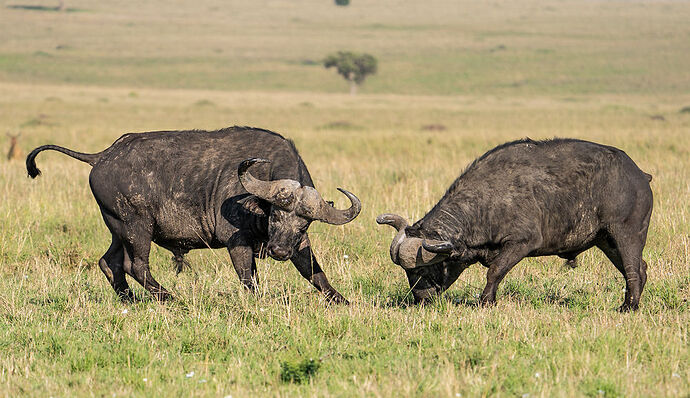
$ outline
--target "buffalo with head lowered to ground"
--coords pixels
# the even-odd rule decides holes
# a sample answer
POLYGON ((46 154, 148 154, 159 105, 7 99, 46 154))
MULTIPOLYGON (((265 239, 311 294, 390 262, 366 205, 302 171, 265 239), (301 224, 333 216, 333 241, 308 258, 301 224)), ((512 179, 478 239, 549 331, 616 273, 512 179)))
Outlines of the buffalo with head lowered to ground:
POLYGON ((151 241, 171 251, 180 264, 188 250, 206 248, 227 248, 234 267, 242 283, 253 291, 256 286, 256 271, 255 256, 268 255, 279 261, 290 259, 301 274, 329 299, 338 302, 348 302, 330 284, 312 252, 307 230, 313 220, 339 225, 352 221, 360 212, 361 204, 357 197, 348 191, 340 190, 352 203, 348 209, 340 210, 325 201, 314 187, 310 174, 292 142, 273 132, 249 127, 233 127, 215 131, 164 131, 124 135, 102 152, 93 154, 78 153, 59 146, 47 145, 36 148, 27 156, 27 171, 34 178, 40 173, 35 164, 35 157, 43 150, 56 150, 93 166, 89 178, 90 186, 106 224, 112 234, 111 246, 99 261, 100 267, 118 295, 126 299, 133 296, 124 275, 130 275, 158 299, 166 299, 170 294, 151 275, 148 261, 151 241))
POLYGON ((479 262, 487 268, 487 283, 480 297, 481 304, 494 303, 498 285, 509 270, 525 257, 557 255, 570 260, 593 246, 599 247, 625 278, 626 286, 622 311, 638 309, 640 296, 645 285, 647 264, 642 258, 652 207, 651 175, 645 173, 622 151, 614 147, 573 139, 557 139, 542 141, 525 139, 498 146, 474 161, 450 187, 441 200, 421 219, 410 227, 403 217, 393 214, 382 214, 377 219, 377 223, 392 225, 398 231, 390 247, 391 260, 405 269, 415 300, 422 301, 447 289, 469 265, 479 262))

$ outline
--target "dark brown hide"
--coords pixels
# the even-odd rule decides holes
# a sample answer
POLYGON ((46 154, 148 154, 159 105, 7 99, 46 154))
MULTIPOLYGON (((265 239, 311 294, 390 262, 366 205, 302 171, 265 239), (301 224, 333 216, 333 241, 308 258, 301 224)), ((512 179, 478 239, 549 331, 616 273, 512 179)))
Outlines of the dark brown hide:
MULTIPOLYGON (((247 191, 238 178, 238 166, 248 158, 264 158, 267 162, 255 165, 251 170, 260 181, 277 181, 316 192, 310 174, 292 142, 273 132, 249 127, 233 127, 217 131, 165 131, 123 135, 111 146, 100 153, 86 154, 51 145, 35 148, 27 158, 27 171, 33 178, 40 174, 35 164, 35 158, 39 152, 50 149, 58 151, 94 166, 88 180, 105 222, 112 234, 112 246, 101 259, 99 265, 117 293, 124 298, 130 298, 132 294, 125 278, 129 274, 160 300, 170 295, 151 275, 148 262, 151 241, 173 252, 179 270, 184 266, 183 256, 190 250, 205 248, 227 248, 236 271, 242 283, 251 290, 256 289, 256 267, 254 258, 266 253, 278 260, 291 260, 301 274, 329 299, 338 302, 348 302, 329 283, 312 252, 307 232, 310 223, 317 218, 297 213, 247 191)), ((358 215, 357 210, 341 221, 350 221, 358 215)), ((355 209, 359 204, 358 199, 349 193, 355 209)))
POLYGON ((594 246, 600 248, 622 274, 626 283, 626 294, 620 310, 636 310, 646 281, 646 264, 642 257, 652 210, 651 176, 643 172, 622 150, 586 141, 567 139, 536 141, 526 139, 498 146, 473 162, 451 186, 441 200, 419 221, 398 231, 391 247, 402 247, 408 239, 416 246, 421 241, 421 250, 446 256, 442 266, 419 257, 415 267, 404 265, 416 300, 423 300, 446 289, 457 277, 456 272, 477 261, 487 267, 487 284, 481 295, 481 303, 494 303, 497 287, 509 270, 525 257, 556 255, 569 260, 571 265, 578 254, 594 246))

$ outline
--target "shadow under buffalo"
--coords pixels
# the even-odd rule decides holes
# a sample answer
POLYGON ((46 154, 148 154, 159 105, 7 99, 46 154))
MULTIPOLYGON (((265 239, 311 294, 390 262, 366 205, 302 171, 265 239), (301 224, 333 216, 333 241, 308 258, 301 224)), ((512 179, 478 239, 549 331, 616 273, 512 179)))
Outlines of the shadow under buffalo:
POLYGON ((407 290, 395 292, 389 295, 387 300, 378 303, 377 306, 384 308, 397 308, 420 307, 432 307, 449 305, 454 305, 470 307, 475 307, 479 306, 478 292, 474 289, 470 287, 466 287, 462 289, 444 292, 443 294, 434 296, 416 304, 413 294, 409 289, 407 290))
MULTIPOLYGON (((525 305, 535 308, 541 308, 547 306, 557 306, 573 310, 585 309, 591 306, 595 300, 592 293, 579 288, 567 294, 534 288, 524 288, 516 289, 510 285, 498 291, 497 298, 498 302, 510 300, 515 302, 519 305, 525 305)), ((479 296, 482 290, 469 285, 450 290, 416 304, 412 292, 408 289, 395 292, 389 295, 387 300, 377 303, 380 308, 403 308, 423 306, 434 307, 451 305, 469 307, 480 307, 479 296)))

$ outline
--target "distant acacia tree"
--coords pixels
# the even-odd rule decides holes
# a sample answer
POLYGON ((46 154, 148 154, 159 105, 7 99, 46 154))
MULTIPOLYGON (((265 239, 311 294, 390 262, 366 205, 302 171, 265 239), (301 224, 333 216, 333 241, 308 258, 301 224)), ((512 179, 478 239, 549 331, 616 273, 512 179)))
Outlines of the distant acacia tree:
POLYGON ((348 6, 350 2, 350 0, 335 0, 335 4, 339 6, 348 6))
POLYGON ((377 59, 370 54, 339 51, 326 57, 323 62, 326 68, 336 67, 337 73, 346 79, 350 84, 350 91, 351 95, 356 95, 358 86, 362 84, 367 76, 377 73, 377 59))

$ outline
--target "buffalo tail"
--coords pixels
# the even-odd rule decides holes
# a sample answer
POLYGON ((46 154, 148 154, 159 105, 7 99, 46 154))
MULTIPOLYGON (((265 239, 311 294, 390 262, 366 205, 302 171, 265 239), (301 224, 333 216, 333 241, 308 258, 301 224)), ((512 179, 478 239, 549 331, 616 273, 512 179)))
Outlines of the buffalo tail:
POLYGON ((54 145, 43 145, 32 150, 27 157, 26 164, 28 175, 33 179, 42 173, 37 167, 35 161, 36 156, 41 152, 45 150, 53 150, 64 153, 71 157, 89 164, 93 166, 100 157, 101 153, 93 154, 89 154, 76 152, 66 148, 54 145))

